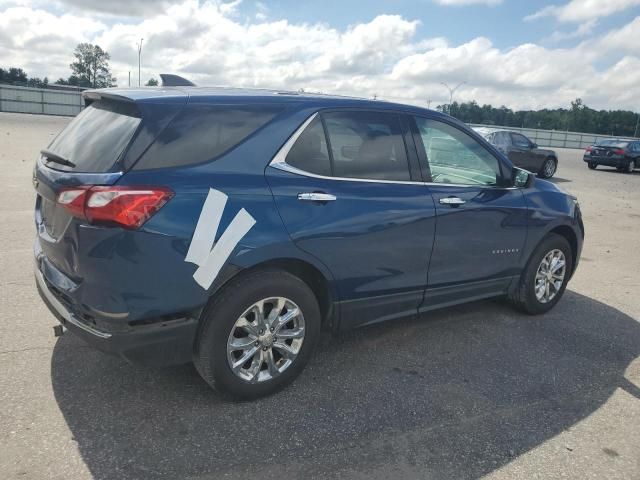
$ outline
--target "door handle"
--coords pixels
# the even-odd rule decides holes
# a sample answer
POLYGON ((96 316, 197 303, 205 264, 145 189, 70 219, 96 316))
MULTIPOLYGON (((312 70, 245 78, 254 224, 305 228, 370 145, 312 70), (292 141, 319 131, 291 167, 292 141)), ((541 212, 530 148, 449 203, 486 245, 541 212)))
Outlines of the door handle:
POLYGON ((441 198, 439 201, 440 204, 447 205, 455 207, 462 205, 466 203, 466 201, 458 197, 448 197, 444 198, 441 198))
POLYGON ((298 194, 298 200, 304 201, 323 202, 334 201, 338 198, 334 195, 325 193, 314 192, 309 193, 302 193, 298 194))

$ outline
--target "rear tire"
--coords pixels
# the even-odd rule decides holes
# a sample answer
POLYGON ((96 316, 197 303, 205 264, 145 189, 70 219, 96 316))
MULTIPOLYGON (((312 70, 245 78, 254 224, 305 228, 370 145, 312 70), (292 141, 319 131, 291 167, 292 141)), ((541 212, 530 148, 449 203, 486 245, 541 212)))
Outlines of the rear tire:
POLYGON ((588 168, 592 170, 595 170, 597 168, 598 164, 597 162, 588 162, 588 168))
POLYGON ((321 315, 316 297, 307 284, 298 278, 284 271, 269 270, 256 272, 233 280, 211 299, 210 303, 203 313, 201 330, 197 340, 194 361, 197 370, 205 381, 220 394, 239 399, 254 399, 275 393, 291 383, 302 371, 309 359, 320 334, 321 315), (279 327, 279 320, 285 321, 289 313, 293 314, 296 310, 300 313, 279 327), (246 354, 246 360, 240 363, 246 354))
POLYGON ((635 166, 635 160, 631 159, 624 168, 623 170, 624 172, 629 174, 634 172, 635 166))
POLYGON ((547 179, 552 177, 555 173, 557 169, 557 160, 552 157, 548 157, 544 162, 538 174, 539 177, 547 179))
POLYGON ((573 268, 571 247, 565 238, 557 234, 551 233, 542 240, 531 256, 524 270, 514 291, 509 295, 509 299, 516 308, 531 315, 536 315, 545 313, 555 306, 564 293, 573 268), (565 262, 563 267, 559 267, 559 262, 554 263, 554 259, 561 259, 565 262))

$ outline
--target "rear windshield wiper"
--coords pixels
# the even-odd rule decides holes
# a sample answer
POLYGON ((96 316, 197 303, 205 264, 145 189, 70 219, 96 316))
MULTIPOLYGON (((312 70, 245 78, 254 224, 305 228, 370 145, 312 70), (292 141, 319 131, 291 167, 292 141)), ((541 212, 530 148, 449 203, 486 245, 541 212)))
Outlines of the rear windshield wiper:
POLYGON ((76 164, 65 158, 55 153, 45 149, 39 152, 50 161, 59 164, 73 168, 75 168, 76 164))

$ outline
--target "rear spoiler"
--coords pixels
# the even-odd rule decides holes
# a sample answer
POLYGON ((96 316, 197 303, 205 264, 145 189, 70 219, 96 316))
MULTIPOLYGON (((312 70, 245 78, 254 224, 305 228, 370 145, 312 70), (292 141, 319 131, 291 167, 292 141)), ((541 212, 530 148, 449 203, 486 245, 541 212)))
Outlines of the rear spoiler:
MULTIPOLYGON (((122 102, 135 103, 137 99, 171 95, 176 96, 182 95, 177 91, 166 92, 160 89, 144 88, 116 88, 86 90, 81 93, 86 107, 95 101, 102 99, 109 99, 115 101, 122 102)), ((177 87, 196 86, 194 83, 180 76, 173 74, 160 74, 162 81, 162 87, 177 87)))
POLYGON ((135 101, 133 99, 126 96, 111 93, 104 91, 99 91, 91 90, 89 91, 85 91, 81 94, 84 100, 85 108, 95 101, 102 99, 110 99, 116 101, 133 103, 135 101))
POLYGON ((184 103, 188 97, 188 93, 178 88, 174 89, 162 88, 114 88, 87 90, 81 93, 86 107, 94 102, 103 99, 109 100, 125 104, 134 104, 140 101, 150 100, 155 98, 176 101, 184 103))

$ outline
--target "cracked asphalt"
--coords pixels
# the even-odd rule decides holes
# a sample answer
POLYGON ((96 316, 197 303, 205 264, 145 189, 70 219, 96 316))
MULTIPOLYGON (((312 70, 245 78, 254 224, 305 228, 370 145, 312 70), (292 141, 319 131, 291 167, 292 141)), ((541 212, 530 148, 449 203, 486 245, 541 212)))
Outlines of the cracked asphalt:
POLYGON ((54 339, 51 328, 56 322, 37 295, 32 276, 33 202, 31 173, 37 153, 68 122, 67 118, 0 113, 0 273, 0 479, 175 479, 260 478, 555 479, 640 479, 640 253, 640 171, 628 176, 609 169, 588 170, 581 160, 582 151, 562 150, 555 182, 580 197, 587 233, 582 260, 564 298, 551 313, 540 317, 526 317, 497 300, 478 302, 409 319, 368 327, 333 338, 326 335, 304 374, 286 391, 253 403, 233 403, 221 400, 209 390, 190 365, 161 369, 137 367, 94 351, 69 334, 54 339))

